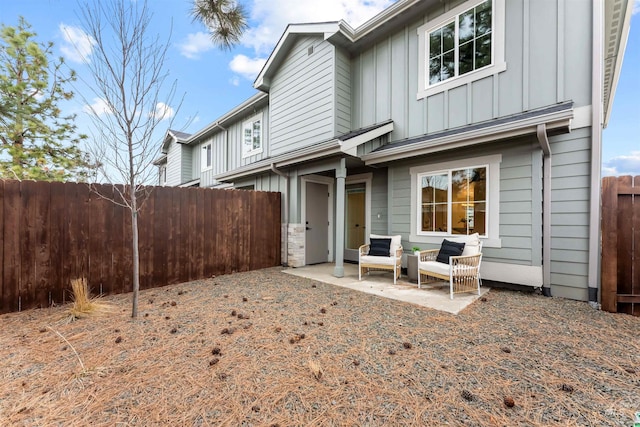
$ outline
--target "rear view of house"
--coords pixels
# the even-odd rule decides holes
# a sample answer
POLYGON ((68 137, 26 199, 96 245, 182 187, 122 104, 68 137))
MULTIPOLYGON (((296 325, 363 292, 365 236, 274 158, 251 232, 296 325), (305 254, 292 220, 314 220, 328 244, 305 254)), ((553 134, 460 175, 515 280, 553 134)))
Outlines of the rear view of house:
POLYGON ((357 249, 372 234, 401 234, 404 247, 436 248, 446 237, 479 233, 483 243, 482 278, 490 280, 539 287, 551 295, 595 302, 598 298, 600 154, 602 129, 608 121, 628 31, 633 0, 472 0, 466 1, 400 0, 355 30, 343 21, 289 25, 254 83, 257 94, 191 136, 168 130, 158 161, 161 184, 230 187, 283 192, 283 262, 292 267, 335 261, 335 275, 342 276, 344 261, 357 260, 357 249))

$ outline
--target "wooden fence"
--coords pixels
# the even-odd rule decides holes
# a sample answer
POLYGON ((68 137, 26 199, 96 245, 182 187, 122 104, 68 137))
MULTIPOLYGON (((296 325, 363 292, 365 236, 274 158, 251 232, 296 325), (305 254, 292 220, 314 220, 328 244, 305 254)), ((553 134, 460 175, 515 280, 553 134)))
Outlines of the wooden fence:
POLYGON ((640 316, 640 176, 624 176, 620 177, 605 177, 602 181, 602 220, 601 295, 602 309, 611 312, 621 312, 640 316))
MULTIPOLYGON (((111 294, 132 291, 132 255, 130 211, 96 194, 117 197, 112 185, 101 185, 90 188, 87 184, 0 180, 0 313, 50 306, 69 299, 70 279, 86 276, 93 293, 111 294)), ((156 287, 241 271, 245 271, 279 265, 281 260, 280 193, 190 188, 149 187, 150 195, 139 214, 140 289, 156 287)))

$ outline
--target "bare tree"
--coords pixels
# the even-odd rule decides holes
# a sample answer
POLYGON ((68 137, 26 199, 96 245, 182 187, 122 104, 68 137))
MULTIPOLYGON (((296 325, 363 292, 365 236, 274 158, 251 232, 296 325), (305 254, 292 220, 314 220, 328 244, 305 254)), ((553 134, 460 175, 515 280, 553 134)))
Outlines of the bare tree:
POLYGON ((148 194, 143 191, 143 184, 148 183, 154 170, 152 159, 158 152, 156 129, 163 120, 173 118, 175 111, 170 106, 175 94, 176 81, 164 88, 168 73, 164 65, 171 35, 163 42, 158 35, 149 35, 149 27, 152 15, 149 11, 147 3, 128 0, 109 0, 82 4, 80 16, 84 29, 94 46, 93 54, 86 61, 93 78, 91 86, 97 98, 92 105, 92 117, 95 126, 92 153, 101 164, 101 174, 108 183, 126 183, 124 187, 114 186, 116 197, 110 200, 129 209, 131 214, 133 261, 133 290, 132 317, 137 317, 139 285, 139 259, 138 214, 148 194))

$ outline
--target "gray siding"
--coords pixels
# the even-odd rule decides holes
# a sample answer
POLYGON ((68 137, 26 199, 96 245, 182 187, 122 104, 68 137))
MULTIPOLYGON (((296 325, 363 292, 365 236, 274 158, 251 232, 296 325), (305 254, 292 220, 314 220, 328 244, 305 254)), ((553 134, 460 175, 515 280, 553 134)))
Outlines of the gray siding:
POLYGON ((590 160, 590 147, 591 135, 589 127, 576 130, 569 134, 550 139, 552 154, 552 202, 551 225, 552 238, 551 247, 551 278, 553 295, 581 299, 587 299, 588 271, 589 216, 590 160))
MULTIPOLYGON (((485 155, 502 154, 502 161, 500 165, 500 231, 499 236, 502 242, 502 248, 483 248, 483 260, 487 261, 526 265, 541 265, 541 253, 531 249, 540 245, 533 240, 540 239, 542 226, 541 215, 533 216, 533 193, 541 193, 543 184, 539 180, 534 182, 533 157, 531 151, 531 139, 522 139, 494 144, 488 144, 471 150, 459 151, 455 153, 439 154, 411 160, 389 168, 389 179, 390 229, 392 234, 403 234, 403 245, 410 248, 414 243, 406 240, 411 232, 411 176, 408 168, 414 166, 456 160, 485 155)), ((422 243, 416 243, 422 247, 426 245, 422 243)))
POLYGON ((387 118, 393 119, 395 128, 389 140, 396 140, 479 122, 494 118, 554 104, 561 101, 573 100, 576 107, 590 105, 590 73, 575 70, 590 70, 591 2, 576 0, 517 1, 505 0, 505 53, 506 71, 441 92, 422 99, 416 99, 418 88, 418 43, 417 28, 463 2, 458 1, 436 6, 432 11, 408 24, 405 28, 374 44, 352 58, 352 80, 353 128, 368 126, 387 118))
POLYGON ((336 49, 335 56, 335 121, 336 125, 335 134, 345 134, 351 131, 351 79, 350 60, 348 55, 340 49, 336 49))
POLYGON ((334 110, 334 48, 331 44, 322 41, 322 37, 301 37, 286 56, 282 65, 273 78, 270 93, 270 154, 273 156, 329 139, 335 135, 334 110), (310 56, 307 51, 313 45, 314 51, 310 56))
POLYGON ((371 201, 371 229, 370 234, 379 234, 386 235, 388 232, 388 209, 387 186, 387 174, 385 169, 379 169, 374 173, 372 178, 371 201), (380 218, 378 218, 378 214, 380 214, 380 218))
POLYGON ((183 149, 183 145, 172 142, 169 145, 167 155, 167 180, 166 185, 171 186, 176 186, 182 183, 183 149))

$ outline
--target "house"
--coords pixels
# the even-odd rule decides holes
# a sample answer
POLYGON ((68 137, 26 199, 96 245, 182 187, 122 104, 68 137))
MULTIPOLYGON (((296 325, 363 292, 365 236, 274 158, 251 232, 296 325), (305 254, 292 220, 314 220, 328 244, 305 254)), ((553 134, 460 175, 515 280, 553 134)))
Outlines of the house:
POLYGON ((343 21, 289 25, 254 83, 258 93, 193 135, 168 130, 162 149, 163 156, 156 161, 165 185, 194 185, 276 191, 283 193, 283 263, 293 266, 335 261, 335 276, 344 275, 344 261, 357 260, 357 248, 372 234, 402 234, 404 247, 436 248, 448 236, 479 232, 483 241, 482 277, 490 280, 539 287, 548 295, 597 302, 599 281, 599 204, 602 131, 609 117, 628 33, 633 0, 479 0, 457 1, 431 0, 400 0, 355 30, 343 21))

